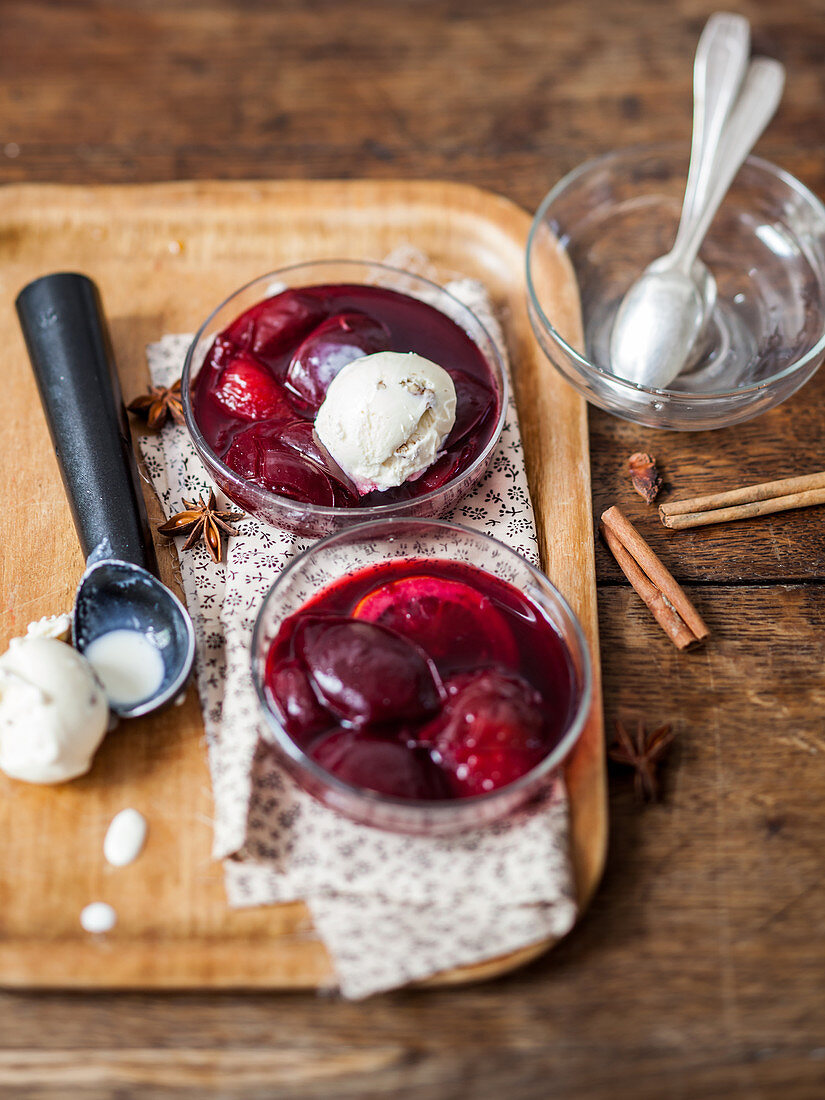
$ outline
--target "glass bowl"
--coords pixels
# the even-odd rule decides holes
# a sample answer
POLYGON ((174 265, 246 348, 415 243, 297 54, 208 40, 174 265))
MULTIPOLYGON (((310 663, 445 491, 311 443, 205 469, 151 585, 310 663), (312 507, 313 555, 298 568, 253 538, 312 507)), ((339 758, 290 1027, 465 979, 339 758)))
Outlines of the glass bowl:
POLYGON ((709 329, 709 344, 697 367, 679 376, 668 389, 652 389, 615 377, 607 368, 609 334, 618 303, 649 262, 671 249, 680 215, 688 163, 687 153, 668 147, 648 147, 615 152, 583 164, 560 181, 545 198, 535 215, 527 246, 528 309, 535 334, 550 362, 587 400, 619 416, 658 429, 699 430, 723 427, 752 418, 784 401, 811 377, 825 356, 825 207, 797 179, 765 161, 751 156, 739 172, 712 225, 699 254, 717 281, 718 298, 709 329), (571 265, 579 286, 586 353, 563 338, 554 326, 552 295, 557 292, 559 265, 571 265))
POLYGON ((435 283, 384 264, 364 261, 327 260, 297 264, 270 272, 241 287, 216 308, 198 330, 187 353, 182 375, 182 398, 185 421, 196 450, 207 471, 226 496, 246 512, 267 523, 308 537, 321 537, 348 525, 400 515, 436 517, 453 508, 484 474, 493 455, 503 427, 508 398, 508 378, 497 347, 482 323, 469 308, 435 283), (421 300, 445 313, 464 330, 482 353, 488 365, 499 400, 499 413, 490 439, 471 465, 439 488, 415 498, 384 505, 352 508, 312 505, 281 496, 243 478, 220 459, 206 441, 195 421, 190 389, 216 336, 247 308, 284 289, 334 283, 367 284, 391 289, 421 300))
POLYGON ((477 827, 510 814, 551 785, 554 774, 576 743, 588 716, 591 700, 591 663, 582 630, 567 603, 545 576, 514 551, 489 536, 451 522, 398 518, 355 525, 325 538, 291 561, 266 595, 257 618, 252 641, 252 677, 271 735, 273 746, 284 766, 301 786, 321 802, 357 822, 398 832, 439 835, 477 827), (436 801, 415 801, 391 797, 345 783, 317 764, 289 737, 267 702, 264 681, 267 652, 283 620, 321 590, 355 570, 391 560, 408 558, 465 561, 512 584, 540 607, 567 647, 576 680, 574 710, 559 743, 537 766, 510 785, 480 796, 436 801))

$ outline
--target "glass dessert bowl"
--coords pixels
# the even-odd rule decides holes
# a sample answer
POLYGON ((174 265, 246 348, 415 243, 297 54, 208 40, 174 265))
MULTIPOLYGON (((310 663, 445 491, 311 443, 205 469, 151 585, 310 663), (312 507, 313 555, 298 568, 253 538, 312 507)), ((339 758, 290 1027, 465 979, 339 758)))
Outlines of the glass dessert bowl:
POLYGON ((583 632, 563 598, 544 576, 519 555, 491 537, 449 522, 399 518, 353 526, 327 537, 294 560, 273 585, 259 612, 252 644, 252 675, 275 753, 297 782, 320 801, 358 822, 395 831, 435 835, 475 827, 503 817, 546 790, 583 728, 591 702, 591 668, 583 632))
POLYGON ((718 294, 699 362, 683 372, 665 389, 654 389, 618 377, 610 371, 609 343, 614 317, 626 292, 651 261, 667 253, 673 243, 683 200, 688 161, 686 149, 653 145, 614 152, 584 163, 557 183, 541 204, 533 220, 526 256, 529 316, 536 336, 549 361, 588 401, 623 418, 655 428, 693 430, 720 428, 758 416, 788 398, 814 374, 825 356, 825 209, 820 201, 794 177, 763 160, 750 156, 740 170, 705 238, 699 256, 715 278, 718 294), (559 265, 572 267, 579 287, 585 347, 574 345, 558 331, 554 305, 559 265))
POLYGON ((507 401, 507 379, 498 351, 483 325, 467 307, 434 283, 381 264, 355 261, 320 261, 287 267, 260 277, 231 295, 201 326, 187 354, 182 379, 184 417, 198 454, 216 483, 232 501, 257 518, 304 535, 322 536, 351 523, 400 515, 437 516, 456 504, 485 472, 501 432, 507 401), (454 422, 445 435, 428 438, 416 425, 419 463, 402 483, 373 489, 336 460, 320 439, 321 416, 363 416, 364 401, 351 376, 354 362, 381 357, 393 366, 406 361, 432 365, 454 392, 454 422))

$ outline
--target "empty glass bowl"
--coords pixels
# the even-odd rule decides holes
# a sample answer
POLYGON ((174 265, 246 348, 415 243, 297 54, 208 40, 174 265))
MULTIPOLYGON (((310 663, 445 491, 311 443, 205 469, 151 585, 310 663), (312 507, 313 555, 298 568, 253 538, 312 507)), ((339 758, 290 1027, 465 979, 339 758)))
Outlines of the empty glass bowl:
POLYGON ((699 255, 716 279, 718 295, 704 356, 695 367, 679 376, 668 389, 653 389, 619 379, 609 371, 609 337, 615 313, 626 291, 649 263, 671 249, 679 219, 687 171, 688 152, 667 147, 647 147, 615 152, 583 164, 560 181, 547 195, 534 218, 527 249, 528 310, 536 336, 550 361, 589 401, 621 417, 655 428, 698 430, 723 427, 752 418, 785 400, 813 375, 825 355, 825 207, 794 177, 760 158, 750 157, 738 174, 707 235, 699 255), (579 286, 585 349, 574 347, 555 330, 553 311, 560 262, 571 265, 579 286))
POLYGON ((259 610, 252 642, 252 677, 279 759, 300 785, 326 805, 358 822, 393 831, 432 835, 449 833, 480 826, 510 813, 544 790, 579 738, 590 710, 592 673, 588 649, 582 630, 565 600, 545 576, 513 550, 489 536, 451 522, 400 518, 361 524, 328 536, 294 559, 275 581, 259 610), (359 569, 401 558, 463 560, 513 585, 539 606, 567 648, 574 677, 573 706, 558 744, 535 767, 513 783, 479 796, 436 801, 417 801, 386 796, 342 781, 315 762, 285 731, 266 699, 265 680, 267 654, 283 620, 327 586, 359 569))
POLYGON ((182 377, 182 393, 185 422, 196 450, 207 471, 226 496, 245 511, 267 523, 310 537, 320 537, 350 524, 400 515, 437 517, 455 506, 483 475, 490 462, 502 430, 508 398, 507 375, 495 343, 474 313, 440 286, 418 276, 379 263, 344 260, 327 260, 297 264, 265 274, 236 291, 214 310, 199 329, 186 356, 182 377), (242 477, 215 454, 200 431, 194 416, 191 395, 192 385, 216 336, 250 306, 289 287, 347 283, 385 287, 426 302, 455 321, 478 347, 487 362, 499 400, 499 412, 490 439, 471 464, 440 487, 418 497, 389 504, 358 508, 334 507, 301 502, 277 494, 242 477))

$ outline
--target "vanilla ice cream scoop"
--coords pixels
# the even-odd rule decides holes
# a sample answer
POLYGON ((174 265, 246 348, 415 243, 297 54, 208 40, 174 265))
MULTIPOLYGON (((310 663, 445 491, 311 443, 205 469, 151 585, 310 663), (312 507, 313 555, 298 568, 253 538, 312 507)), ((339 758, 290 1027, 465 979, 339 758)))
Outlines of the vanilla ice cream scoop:
POLYGON ((109 710, 104 692, 87 661, 69 645, 53 638, 29 636, 12 642, 9 649, 0 659, 0 768, 10 777, 34 783, 57 783, 70 780, 89 771, 94 754, 107 731, 109 710))
POLYGON ((333 378, 315 421, 315 429, 319 439, 361 494, 393 488, 419 476, 435 461, 455 421, 456 395, 452 379, 442 367, 414 353, 380 352, 351 361, 333 378))

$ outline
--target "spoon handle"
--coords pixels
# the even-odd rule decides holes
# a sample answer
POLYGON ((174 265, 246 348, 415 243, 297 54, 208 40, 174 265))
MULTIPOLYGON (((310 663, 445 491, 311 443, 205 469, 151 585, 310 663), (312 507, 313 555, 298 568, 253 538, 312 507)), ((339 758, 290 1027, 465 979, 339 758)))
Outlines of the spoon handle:
POLYGON ((96 285, 85 276, 73 272, 45 275, 22 288, 15 302, 84 557, 123 559, 156 573, 157 565, 108 330, 96 285))
POLYGON ((674 247, 678 246, 704 201, 713 177, 713 166, 723 129, 744 79, 750 52, 750 27, 747 19, 741 15, 719 12, 710 17, 699 39, 694 62, 694 104, 691 154, 681 218, 674 247))
POLYGON ((740 168, 778 107, 784 85, 785 71, 780 62, 766 58, 757 58, 750 63, 743 86, 724 127, 718 151, 712 167, 713 177, 706 194, 703 206, 671 254, 675 266, 688 273, 716 213, 740 168))

